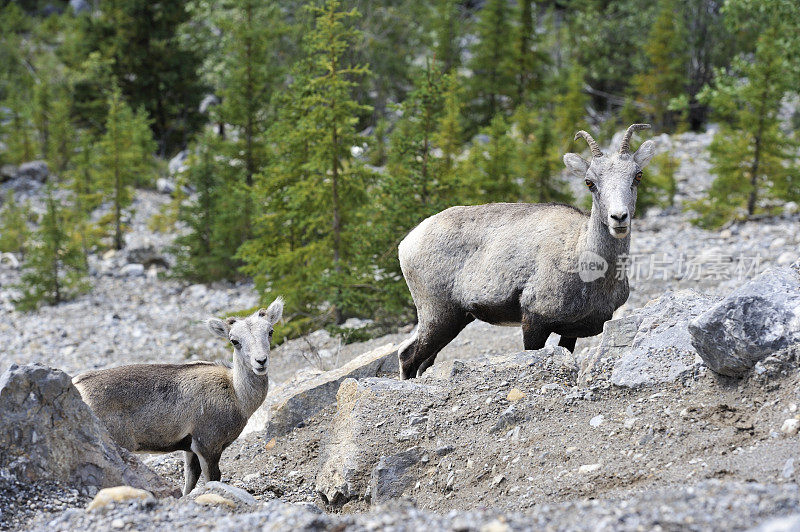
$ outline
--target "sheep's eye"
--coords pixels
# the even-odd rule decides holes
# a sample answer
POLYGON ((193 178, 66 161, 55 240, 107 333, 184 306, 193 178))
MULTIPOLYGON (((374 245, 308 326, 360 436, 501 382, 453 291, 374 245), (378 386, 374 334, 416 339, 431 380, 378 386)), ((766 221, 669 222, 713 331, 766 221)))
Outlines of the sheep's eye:
POLYGON ((232 345, 237 348, 240 346, 240 342, 237 340, 232 339, 231 342, 232 345))
POLYGON ((636 183, 639 183, 641 181, 642 177, 642 172, 640 171, 635 174, 635 178, 634 179, 636 183))
POLYGON ((594 186, 594 182, 588 179, 586 179, 585 182, 586 186, 590 189, 592 189, 594 186))

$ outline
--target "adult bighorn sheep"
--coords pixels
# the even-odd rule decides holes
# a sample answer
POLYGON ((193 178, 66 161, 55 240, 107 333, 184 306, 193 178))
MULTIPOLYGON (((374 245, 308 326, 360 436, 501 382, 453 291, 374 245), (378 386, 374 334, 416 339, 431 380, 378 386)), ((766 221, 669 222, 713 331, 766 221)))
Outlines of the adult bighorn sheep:
POLYGON ((261 405, 267 395, 270 342, 274 324, 282 317, 283 301, 279 297, 268 308, 259 310, 247 318, 209 319, 206 326, 213 334, 228 339, 234 347, 233 367, 216 363, 202 362, 183 364, 139 364, 86 372, 72 379, 83 399, 106 426, 114 440, 123 447, 136 452, 161 452, 184 451, 184 496, 193 490, 202 471, 205 481, 220 479, 219 461, 223 450, 239 436, 253 412, 261 405))
POLYGON ((643 169, 654 155, 655 147, 652 140, 645 141, 633 155, 629 144, 634 131, 649 128, 648 124, 633 124, 627 129, 618 152, 606 156, 588 132, 578 130, 574 139, 585 138, 593 157, 590 162, 573 153, 565 154, 563 160, 570 172, 584 180, 592 195, 592 209, 589 215, 572 206, 554 203, 540 204, 506 203, 452 207, 426 219, 413 229, 399 245, 400 265, 417 309, 418 323, 417 332, 398 348, 402 379, 418 377, 433 363, 438 352, 459 334, 466 325, 475 319, 498 325, 521 325, 525 350, 542 348, 551 332, 561 335, 559 345, 574 351, 576 338, 599 334, 604 324, 629 296, 628 281, 620 260, 629 252, 630 226, 643 169))

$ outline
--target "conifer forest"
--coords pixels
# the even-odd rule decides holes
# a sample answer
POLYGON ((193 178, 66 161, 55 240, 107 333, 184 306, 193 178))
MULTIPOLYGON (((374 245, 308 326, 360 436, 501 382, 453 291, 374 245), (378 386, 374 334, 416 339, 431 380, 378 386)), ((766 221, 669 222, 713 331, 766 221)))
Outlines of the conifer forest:
POLYGON ((50 171, 39 207, 4 189, 0 214, 0 251, 14 254, 23 269, 15 303, 24 309, 59 303, 91 290, 88 257, 123 248, 136 191, 168 187, 171 199, 150 221, 153 231, 173 235, 168 275, 194 283, 253 282, 264 304, 281 294, 286 298, 287 336, 339 325, 352 316, 392 325, 414 320, 414 308, 397 260, 397 244, 421 220, 450 206, 500 202, 563 202, 587 209, 586 196, 566 173, 561 158, 567 152, 588 153, 586 144, 572 139, 577 130, 586 130, 607 146, 615 133, 635 122, 651 123, 653 136, 714 130, 708 152, 713 182, 702 198, 675 204, 675 156, 659 152, 640 189, 637 216, 649 209, 680 209, 698 226, 714 230, 736 221, 778 214, 800 200, 799 144, 800 10, 794 0, 369 0, 173 0, 165 3, 140 0, 5 1, 0 9, 0 165, 10 168, 42 160, 50 171))

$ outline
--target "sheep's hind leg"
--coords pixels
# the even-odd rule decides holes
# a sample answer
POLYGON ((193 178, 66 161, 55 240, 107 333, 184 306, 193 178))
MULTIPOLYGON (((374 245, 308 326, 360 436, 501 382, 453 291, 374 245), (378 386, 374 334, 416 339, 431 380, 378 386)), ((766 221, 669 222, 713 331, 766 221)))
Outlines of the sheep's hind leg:
POLYGON ((525 350, 537 350, 544 347, 550 332, 536 323, 537 320, 532 316, 528 315, 523 315, 522 322, 523 344, 525 350))
POLYGON ((561 336, 558 345, 564 347, 570 351, 570 352, 574 352, 575 347, 577 338, 573 338, 561 336))
POLYGON ((435 322, 420 320, 417 337, 406 349, 401 357, 401 379, 407 379, 421 376, 424 371, 433 364, 438 353, 448 344, 475 318, 471 315, 456 311, 457 312, 443 313, 439 314, 435 322))
POLYGON ((184 451, 184 471, 185 483, 183 491, 183 495, 186 495, 192 491, 196 485, 201 471, 201 465, 197 454, 191 451, 184 451))

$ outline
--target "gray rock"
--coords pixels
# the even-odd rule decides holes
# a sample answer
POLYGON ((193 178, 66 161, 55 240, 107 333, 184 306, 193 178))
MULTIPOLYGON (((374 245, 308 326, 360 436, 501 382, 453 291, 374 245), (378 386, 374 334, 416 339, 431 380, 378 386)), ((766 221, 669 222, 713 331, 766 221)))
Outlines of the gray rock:
POLYGON ((0 183, 13 179, 16 176, 18 169, 16 166, 8 164, 0 166, 0 183))
POLYGON ((303 382, 298 386, 285 386, 279 387, 269 395, 263 406, 252 415, 243 434, 266 429, 268 437, 278 437, 288 433, 304 421, 335 401, 341 384, 346 379, 358 379, 386 374, 396 374, 399 370, 395 344, 387 344, 356 358, 339 368, 323 373, 303 382))
POLYGON ((144 265, 136 263, 128 263, 123 266, 119 271, 119 275, 125 277, 136 277, 145 275, 145 270, 144 265))
POLYGON ((324 503, 338 507, 351 500, 363 497, 367 491, 372 472, 380 459, 378 453, 379 443, 385 450, 387 442, 400 450, 407 447, 400 436, 405 425, 403 417, 386 414, 395 411, 401 406, 412 411, 422 411, 428 409, 435 401, 442 400, 445 391, 440 388, 409 381, 400 381, 392 379, 368 378, 360 380, 347 379, 342 383, 337 395, 337 411, 328 431, 328 438, 323 447, 320 461, 321 465, 316 478, 316 491, 324 503))
POLYGON ((168 171, 171 176, 183 172, 186 168, 186 161, 188 157, 188 150, 183 150, 169 160, 168 167, 168 171))
POLYGON ((65 481, 85 492, 95 491, 100 488, 127 485, 147 490, 160 497, 180 494, 178 488, 149 469, 131 453, 115 444, 106 429, 83 401, 67 373, 38 364, 19 366, 13 364, 0 378, 0 449, 0 478, 3 471, 15 476, 21 481, 31 483, 47 480, 65 481))
POLYGON ((201 101, 199 107, 199 112, 205 114, 210 108, 219 104, 220 102, 219 98, 213 94, 206 94, 201 101))
POLYGON ((771 519, 754 528, 748 529, 752 532, 800 532, 800 513, 796 513, 788 516, 771 519))
POLYGON ((37 160, 39 161, 32 161, 21 164, 18 168, 14 179, 29 179, 41 183, 45 183, 50 174, 48 166, 45 161, 37 160))
POLYGON ((157 179, 156 184, 156 188, 159 193, 166 194, 172 194, 176 190, 175 183, 171 180, 162 177, 157 179))
POLYGON ((516 409, 515 405, 511 405, 501 413, 494 425, 490 428, 490 433, 494 433, 506 431, 515 425, 520 421, 520 414, 516 409))
POLYGON ((717 373, 734 377, 742 377, 759 361, 776 352, 800 341, 800 273, 793 267, 779 267, 767 271, 737 289, 692 321, 689 326, 692 344, 709 367, 717 373))
POLYGON ((208 493, 214 493, 233 501, 240 507, 245 508, 251 508, 258 505, 258 501, 248 492, 243 489, 233 486, 229 484, 217 481, 207 482, 191 493, 191 498, 194 499, 203 494, 208 493))
POLYGON ((606 322, 600 344, 590 352, 584 363, 579 380, 583 385, 606 378, 616 386, 634 387, 675 381, 695 370, 697 353, 691 342, 687 326, 691 320, 706 310, 713 304, 713 300, 692 290, 683 290, 676 292, 669 292, 622 318, 606 322))
POLYGON ((70 0, 69 4, 75 14, 78 14, 86 12, 88 13, 92 11, 92 6, 85 0, 70 0))
POLYGON ((419 447, 413 447, 405 451, 389 456, 382 456, 372 472, 369 485, 371 503, 376 504, 402 496, 404 491, 413 483, 415 477, 406 474, 410 468, 419 462, 422 453, 419 447))
POLYGON ((161 267, 168 268, 169 264, 165 258, 151 246, 144 246, 127 249, 127 262, 129 263, 142 264, 145 268, 149 268, 154 265, 161 267))

